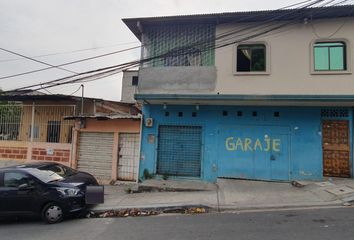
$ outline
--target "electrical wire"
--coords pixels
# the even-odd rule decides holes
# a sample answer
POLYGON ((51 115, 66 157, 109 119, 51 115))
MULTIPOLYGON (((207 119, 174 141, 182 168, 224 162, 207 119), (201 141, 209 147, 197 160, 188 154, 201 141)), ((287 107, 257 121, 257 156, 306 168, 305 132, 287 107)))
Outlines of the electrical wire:
MULTIPOLYGON (((241 41, 245 41, 243 40, 248 39, 262 34, 267 33, 273 30, 278 29, 283 26, 278 26, 271 29, 268 29, 268 30, 261 33, 256 34, 251 36, 246 36, 248 37, 238 40, 241 41)), ((85 79, 87 80, 87 77, 84 77, 79 79, 68 81, 70 82, 61 83, 57 83, 54 85, 52 86, 56 86, 60 85, 65 84, 76 82, 77 82, 81 81, 85 79)), ((106 73, 98 73, 99 76, 98 77, 96 73, 94 76, 95 77, 94 79, 105 77, 107 75, 103 75, 103 76, 101 75, 106 73)), ((141 61, 148 61, 152 59, 150 59, 145 59, 141 61)), ((127 65, 124 67, 133 67, 131 66, 127 66, 127 65)), ((121 70, 122 69, 118 69, 119 73, 121 70)), ((112 70, 116 72, 116 70, 114 69, 112 70)), ((283 24, 284 26, 287 24, 283 24)), ((225 46, 225 45, 226 44, 222 45, 225 46)), ((136 61, 137 63, 139 62, 137 61, 136 61)), ((114 73, 113 71, 112 75, 114 73)), ((221 47, 223 46, 218 46, 221 47)), ((228 43, 227 45, 229 45, 228 43)), ((111 73, 111 70, 110 71, 111 73)))
POLYGON ((39 63, 52 67, 50 68, 55 68, 65 71, 72 73, 78 73, 64 68, 62 68, 59 66, 55 66, 51 64, 45 63, 47 62, 40 61, 30 57, 26 56, 22 54, 17 53, 13 51, 5 49, 0 47, 0 50, 22 57, 38 63, 39 63))
POLYGON ((79 88, 70 94, 68 95, 71 96, 78 92, 82 87, 82 85, 80 85, 79 88))
MULTIPOLYGON (((31 56, 31 58, 40 58, 44 57, 60 55, 76 53, 81 52, 96 50, 102 49, 115 47, 118 46, 134 44, 138 44, 140 42, 134 41, 130 42, 129 42, 117 44, 104 46, 89 48, 80 49, 76 50, 60 52, 44 54, 41 55, 31 56)), ((0 60, 0 62, 7 62, 23 60, 23 58, 15 58, 13 59, 6 59, 0 60)))
MULTIPOLYGON (((146 44, 143 45, 134 47, 121 50, 109 53, 96 56, 83 59, 70 62, 54 66, 56 67, 60 67, 85 61, 107 56, 127 51, 132 50, 143 47, 146 47, 146 44)), ((0 77, 0 80, 3 79, 11 78, 28 74, 30 74, 42 71, 48 70, 54 67, 53 65, 52 67, 44 68, 30 71, 11 75, 0 77)), ((291 7, 301 5, 305 3, 313 2, 313 0, 308 0, 295 4, 290 5, 282 8, 280 9, 285 9, 291 7)), ((246 21, 257 17, 257 15, 251 15, 253 16, 248 16, 244 18, 238 19, 238 21, 246 21)), ((307 7, 311 5, 315 4, 318 2, 325 1, 323 0, 317 0, 309 5, 301 6, 303 7, 307 7)), ((227 33, 223 33, 224 36, 227 33)), ((248 29, 250 28, 246 28, 244 29, 248 29)), ((272 18, 270 21, 273 20, 272 18)))
MULTIPOLYGON (((45 83, 49 85, 45 88, 54 87, 60 85, 80 82, 87 81, 91 81, 95 80, 112 75, 127 69, 138 66, 144 62, 151 61, 151 59, 155 59, 162 56, 157 56, 144 59, 140 60, 118 65, 108 67, 101 69, 91 71, 84 73, 80 74, 96 73, 89 76, 85 76, 75 79, 69 79, 78 75, 70 76, 65 78, 53 80, 45 83), (63 80, 69 80, 64 82, 63 80)), ((244 37, 235 41, 216 46, 215 45, 215 49, 233 44, 236 42, 240 42, 265 34, 269 33, 273 31, 284 27, 285 26, 289 25, 289 21, 288 23, 281 24, 277 26, 267 29, 259 33, 244 37)), ((26 86, 26 87, 15 89, 18 90, 25 89, 38 86, 38 84, 36 85, 26 86)), ((39 89, 43 89, 42 85, 39 89)), ((297 19, 298 24, 299 19, 297 19)))
MULTIPOLYGON (((58 65, 40 69, 30 71, 16 74, 0 77, 0 80, 5 79, 11 78, 24 75, 30 74, 43 71, 54 68, 54 67, 59 68, 63 66, 69 65, 73 64, 90 60, 107 56, 115 54, 124 52, 142 47, 140 46, 137 46, 133 47, 125 49, 112 52, 95 56, 78 60, 58 65)), ((76 73, 75 71, 74 73, 76 73)))

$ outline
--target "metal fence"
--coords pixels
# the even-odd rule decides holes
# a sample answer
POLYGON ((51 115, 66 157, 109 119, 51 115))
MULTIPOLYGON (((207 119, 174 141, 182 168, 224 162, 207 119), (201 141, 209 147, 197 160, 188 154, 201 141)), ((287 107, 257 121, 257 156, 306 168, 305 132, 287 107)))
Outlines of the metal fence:
POLYGON ((75 111, 75 105, 36 105, 8 104, 0 105, 0 141, 22 141, 45 142, 70 143, 72 138, 72 128, 74 125, 74 120, 63 120, 64 116, 74 115, 75 111))

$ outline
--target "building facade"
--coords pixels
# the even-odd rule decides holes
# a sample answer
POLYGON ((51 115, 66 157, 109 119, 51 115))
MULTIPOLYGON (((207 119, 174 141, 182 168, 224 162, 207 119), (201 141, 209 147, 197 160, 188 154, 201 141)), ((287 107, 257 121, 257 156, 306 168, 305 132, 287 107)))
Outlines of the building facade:
POLYGON ((353 63, 354 23, 353 5, 332 7, 216 14, 127 19, 123 20, 142 43, 142 55, 143 63, 139 70, 138 81, 135 98, 143 104, 143 121, 140 166, 140 179, 147 176, 188 178, 215 181, 219 177, 279 181, 302 180, 321 180, 324 176, 339 177, 353 177, 353 117, 354 95, 353 63))

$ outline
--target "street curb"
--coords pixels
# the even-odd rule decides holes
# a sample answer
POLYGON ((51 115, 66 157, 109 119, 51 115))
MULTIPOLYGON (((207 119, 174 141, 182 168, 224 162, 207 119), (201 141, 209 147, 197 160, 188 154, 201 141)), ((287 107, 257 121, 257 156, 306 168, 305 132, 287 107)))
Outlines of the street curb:
POLYGON ((182 209, 199 208, 203 208, 209 211, 211 209, 209 206, 198 204, 189 204, 187 205, 174 205, 166 206, 146 207, 133 206, 123 207, 110 208, 94 209, 87 209, 88 211, 96 213, 102 213, 108 211, 120 211, 127 210, 138 209, 141 211, 153 211, 160 212, 178 210, 182 209))
POLYGON ((136 209, 140 211, 153 211, 158 212, 162 214, 179 210, 186 210, 196 208, 204 208, 206 211, 206 213, 229 212, 240 212, 263 211, 270 211, 298 209, 318 209, 322 208, 353 207, 351 206, 344 206, 342 202, 341 203, 337 202, 338 203, 321 204, 299 205, 290 205, 274 206, 252 207, 239 207, 211 206, 200 204, 192 204, 174 205, 160 206, 152 207, 134 206, 120 207, 96 209, 88 209, 88 211, 96 214, 100 214, 109 211, 124 211, 124 210, 128 211, 136 209))

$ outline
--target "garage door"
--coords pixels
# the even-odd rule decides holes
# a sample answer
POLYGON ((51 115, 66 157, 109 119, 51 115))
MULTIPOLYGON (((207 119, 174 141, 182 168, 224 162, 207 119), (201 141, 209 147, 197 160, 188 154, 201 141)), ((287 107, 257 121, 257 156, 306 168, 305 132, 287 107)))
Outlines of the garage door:
POLYGON ((289 163, 290 159, 289 154, 289 127, 257 126, 226 126, 219 129, 218 134, 218 176, 223 177, 263 180, 289 180, 289 163))
POLYGON ((113 133, 84 132, 81 132, 79 136, 78 155, 78 170, 89 172, 99 179, 102 180, 110 180, 112 175, 112 163, 114 135, 113 133))
POLYGON ((119 180, 135 181, 137 180, 138 168, 139 157, 140 147, 140 138, 138 133, 119 133, 119 141, 118 162, 117 175, 119 180))
POLYGON ((202 141, 201 134, 202 128, 198 126, 159 126, 158 146, 157 155, 157 173, 163 175, 181 176, 196 177, 200 177, 201 173, 201 151, 202 141))

